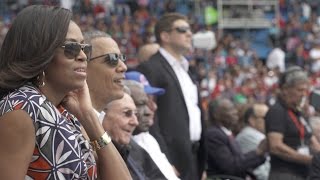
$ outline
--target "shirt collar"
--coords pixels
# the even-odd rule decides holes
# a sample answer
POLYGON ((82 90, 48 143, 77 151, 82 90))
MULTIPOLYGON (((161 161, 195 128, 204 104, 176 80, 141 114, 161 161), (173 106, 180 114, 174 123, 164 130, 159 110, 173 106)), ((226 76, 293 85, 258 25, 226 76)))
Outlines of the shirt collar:
POLYGON ((221 130, 228 136, 232 136, 233 135, 232 131, 223 126, 221 126, 221 130))
POLYGON ((189 64, 187 60, 184 56, 181 56, 181 57, 180 61, 171 55, 168 51, 161 47, 160 47, 159 51, 165 58, 171 66, 180 66, 187 72, 188 72, 189 66, 189 64))
POLYGON ((98 112, 95 108, 94 110, 98 117, 100 123, 102 124, 105 114, 105 112, 104 111, 98 112))

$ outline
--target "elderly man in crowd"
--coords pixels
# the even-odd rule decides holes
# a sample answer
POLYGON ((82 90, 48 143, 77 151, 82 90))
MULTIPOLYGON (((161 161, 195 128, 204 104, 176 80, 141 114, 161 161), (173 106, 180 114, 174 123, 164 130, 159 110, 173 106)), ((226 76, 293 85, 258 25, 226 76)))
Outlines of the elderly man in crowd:
MULTIPOLYGON (((112 101, 104 108, 105 114, 102 124, 106 131, 109 132, 113 142, 116 146, 125 161, 127 165, 133 180, 137 180, 152 179, 162 180, 166 179, 157 166, 153 161, 147 152, 131 139, 133 131, 137 127, 139 123, 136 116, 137 112, 136 106, 133 100, 129 94, 125 93, 122 99, 112 101)), ((127 92, 130 93, 129 89, 127 92)))
POLYGON ((154 114, 157 108, 151 96, 157 95, 161 95, 164 93, 164 89, 150 86, 147 80, 144 75, 135 71, 126 73, 126 79, 128 79, 130 83, 125 84, 130 88, 132 97, 137 107, 138 111, 137 115, 139 123, 138 127, 135 129, 133 139, 143 148, 147 151, 153 160, 157 165, 166 178, 172 180, 179 179, 175 173, 174 169, 169 162, 165 154, 161 150, 159 144, 153 136, 149 133, 149 129, 153 122, 154 114))

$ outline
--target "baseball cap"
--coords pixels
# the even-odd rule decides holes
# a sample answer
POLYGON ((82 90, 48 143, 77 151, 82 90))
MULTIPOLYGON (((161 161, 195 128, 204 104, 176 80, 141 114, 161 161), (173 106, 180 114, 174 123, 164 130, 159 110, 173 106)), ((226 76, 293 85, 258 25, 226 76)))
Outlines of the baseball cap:
POLYGON ((161 88, 154 87, 150 86, 149 82, 148 81, 145 76, 141 73, 136 71, 125 72, 125 76, 127 80, 133 80, 138 82, 144 85, 144 90, 146 94, 151 95, 161 95, 165 93, 165 89, 161 88))

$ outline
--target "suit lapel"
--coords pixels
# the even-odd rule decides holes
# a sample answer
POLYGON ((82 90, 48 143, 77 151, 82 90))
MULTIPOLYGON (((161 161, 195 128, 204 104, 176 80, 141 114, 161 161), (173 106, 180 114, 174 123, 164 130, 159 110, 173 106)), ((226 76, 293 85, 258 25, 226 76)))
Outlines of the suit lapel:
POLYGON ((161 58, 160 62, 164 68, 175 82, 175 84, 179 91, 179 93, 182 97, 184 99, 182 91, 181 86, 177 77, 173 69, 169 63, 167 61, 161 54, 159 51, 159 55, 161 56, 160 60, 161 58))
MULTIPOLYGON (((181 87, 181 86, 177 77, 173 69, 169 63, 167 61, 158 50, 158 55, 160 56, 159 61, 160 59, 159 63, 160 61, 161 66, 163 66, 164 70, 168 73, 171 78, 175 83, 174 83, 176 87, 178 90, 180 97, 181 98, 182 98, 184 104, 187 111, 187 107, 184 97, 181 87)), ((187 121, 189 121, 189 114, 187 114, 188 118, 187 121)))

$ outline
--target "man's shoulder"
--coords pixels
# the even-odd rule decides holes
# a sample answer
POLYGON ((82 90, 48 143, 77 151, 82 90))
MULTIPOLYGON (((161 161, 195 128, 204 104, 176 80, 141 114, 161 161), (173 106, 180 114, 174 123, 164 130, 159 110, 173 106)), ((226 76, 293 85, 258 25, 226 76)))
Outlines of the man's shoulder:
POLYGON ((159 63, 163 60, 165 60, 164 56, 158 51, 158 52, 151 56, 149 60, 145 62, 148 63, 159 63))
POLYGON ((274 114, 282 113, 287 111, 283 104, 284 103, 280 101, 282 100, 277 99, 277 101, 271 106, 270 107, 268 113, 276 113, 274 114))
POLYGON ((239 141, 244 141, 242 140, 246 141, 259 142, 266 137, 265 136, 265 135, 253 128, 249 127, 245 127, 236 137, 236 140, 239 141))
POLYGON ((227 135, 222 131, 220 127, 214 125, 212 126, 211 126, 207 129, 206 133, 208 137, 227 137, 227 135))

